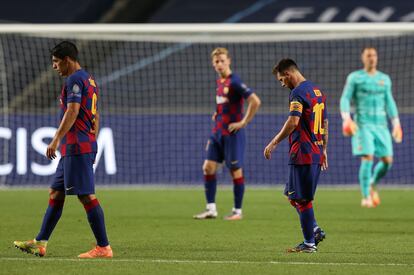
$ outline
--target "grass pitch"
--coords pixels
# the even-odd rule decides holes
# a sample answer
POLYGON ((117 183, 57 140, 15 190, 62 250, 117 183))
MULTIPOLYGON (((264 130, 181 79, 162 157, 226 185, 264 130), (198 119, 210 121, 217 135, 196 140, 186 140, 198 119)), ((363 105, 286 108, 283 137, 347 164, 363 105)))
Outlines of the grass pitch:
POLYGON ((12 241, 34 238, 39 230, 48 199, 46 190, 0 190, 0 274, 222 274, 414 274, 414 221, 413 206, 414 190, 381 190, 382 205, 375 209, 360 209, 360 193, 356 190, 336 190, 319 188, 314 206, 318 223, 327 232, 327 238, 320 244, 318 254, 286 254, 285 249, 299 243, 302 239, 298 218, 296 213, 277 188, 259 189, 247 188, 244 205, 244 221, 225 221, 221 218, 230 211, 232 204, 232 191, 227 188, 218 190, 217 199, 219 218, 214 220, 193 220, 191 216, 204 208, 203 190, 199 189, 158 189, 98 190, 97 194, 105 213, 108 235, 115 254, 114 260, 78 260, 76 256, 92 247, 94 239, 81 204, 72 196, 67 198, 62 217, 49 242, 46 257, 39 258, 21 252, 13 247, 12 241))

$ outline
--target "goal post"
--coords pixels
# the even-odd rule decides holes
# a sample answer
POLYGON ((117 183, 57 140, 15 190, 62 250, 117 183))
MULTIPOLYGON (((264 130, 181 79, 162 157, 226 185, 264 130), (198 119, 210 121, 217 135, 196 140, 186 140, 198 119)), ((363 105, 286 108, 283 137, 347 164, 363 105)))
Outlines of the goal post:
MULTIPOLYGON (((321 178, 322 184, 357 184, 359 160, 351 155, 350 139, 342 137, 338 105, 346 77, 350 72, 361 68, 360 53, 363 46, 372 45, 378 48, 380 70, 390 75, 393 82, 393 94, 399 110, 405 137, 403 143, 394 145, 395 159, 394 166, 384 180, 384 184, 412 184, 414 179, 413 164, 412 127, 414 106, 412 65, 414 61, 414 25, 409 23, 316 24, 51 24, 0 24, 0 184, 10 186, 49 184, 57 162, 50 162, 43 155, 58 123, 58 97, 64 80, 52 70, 49 50, 60 40, 74 41, 80 49, 80 63, 96 78, 100 91, 99 105, 102 121, 102 130, 98 140, 100 149, 96 166, 96 183, 101 184, 200 184, 202 180, 201 166, 205 157, 205 145, 212 128, 211 115, 215 110, 215 72, 211 65, 210 53, 213 48, 223 46, 229 49, 232 60, 232 68, 261 98, 262 106, 254 120, 247 126, 247 140, 244 171, 248 184, 262 184, 285 183, 287 176, 287 143, 282 144, 270 162, 265 160, 262 153, 265 145, 281 127, 287 115, 288 90, 281 88, 270 71, 279 58, 290 57, 296 60, 305 77, 318 84, 327 95, 330 122, 329 169, 321 178)), ((231 182, 227 170, 223 169, 218 176, 221 183, 231 182)))

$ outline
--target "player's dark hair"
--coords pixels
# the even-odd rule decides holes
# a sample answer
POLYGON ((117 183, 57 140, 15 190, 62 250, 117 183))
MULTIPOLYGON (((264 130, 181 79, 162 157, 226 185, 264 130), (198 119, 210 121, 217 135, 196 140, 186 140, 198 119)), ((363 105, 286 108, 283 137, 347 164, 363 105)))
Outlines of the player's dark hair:
POLYGON ((371 49, 375 49, 373 50, 378 51, 376 47, 371 45, 366 45, 368 46, 364 46, 361 51, 361 55, 362 54, 366 51, 364 50, 371 49))
POLYGON ((278 72, 280 74, 288 70, 294 69, 296 70, 300 70, 295 62, 295 61, 289 58, 286 58, 282 59, 273 67, 272 72, 275 76, 278 72))
POLYGON ((51 56, 54 56, 58 58, 63 59, 66 57, 68 57, 75 61, 78 61, 78 50, 75 44, 69 41, 62 41, 53 48, 50 51, 51 56))

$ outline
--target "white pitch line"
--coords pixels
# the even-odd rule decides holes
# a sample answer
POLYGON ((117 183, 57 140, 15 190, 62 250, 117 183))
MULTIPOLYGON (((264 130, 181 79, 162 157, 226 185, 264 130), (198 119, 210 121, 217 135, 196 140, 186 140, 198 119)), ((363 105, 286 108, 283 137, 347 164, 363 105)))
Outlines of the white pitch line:
POLYGON ((0 261, 50 261, 54 262, 58 261, 67 262, 106 262, 110 263, 117 262, 121 262, 154 263, 164 263, 171 264, 175 263, 188 264, 240 264, 261 265, 265 264, 276 265, 300 265, 343 266, 371 266, 388 267, 386 266, 394 267, 398 266, 405 267, 414 267, 414 262, 413 264, 399 263, 368 263, 340 262, 294 262, 272 261, 248 261, 226 260, 189 260, 167 259, 98 259, 87 259, 65 258, 22 258, 2 257, 0 261))

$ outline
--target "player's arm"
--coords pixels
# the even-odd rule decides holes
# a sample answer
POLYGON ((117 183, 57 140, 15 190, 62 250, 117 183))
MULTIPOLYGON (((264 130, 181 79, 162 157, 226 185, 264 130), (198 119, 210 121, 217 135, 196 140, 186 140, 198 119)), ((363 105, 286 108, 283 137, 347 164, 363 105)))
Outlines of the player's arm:
POLYGON ((328 167, 328 158, 327 151, 329 135, 329 122, 327 118, 325 119, 324 120, 324 127, 323 144, 323 159, 324 157, 322 164, 322 170, 326 170, 328 167))
POLYGON ((345 136, 354 135, 357 129, 357 127, 356 123, 352 120, 350 112, 351 101, 353 97, 355 90, 355 86, 353 74, 349 74, 347 78, 346 83, 344 87, 343 93, 340 99, 340 110, 343 121, 343 133, 345 136))
POLYGON ((215 122, 217 115, 217 111, 215 111, 212 116, 211 118, 213 122, 214 120, 215 122))
POLYGON ((229 128, 228 126, 230 132, 236 131, 247 126, 248 124, 253 118, 257 112, 261 104, 260 98, 254 93, 253 93, 247 98, 248 106, 244 118, 239 122, 229 124, 229 128))
POLYGON ((270 159, 272 151, 276 148, 278 144, 291 134, 299 124, 300 118, 299 116, 289 116, 282 128, 279 132, 270 142, 266 147, 264 151, 264 155, 266 159, 270 159))
POLYGON ((71 128, 75 122, 80 110, 80 104, 78 103, 73 102, 67 104, 67 109, 59 126, 59 127, 56 132, 54 137, 49 145, 48 144, 46 155, 49 159, 53 159, 56 158, 56 151, 59 145, 61 140, 64 136, 71 128))
POLYGON ((402 142, 403 134, 396 103, 392 95, 392 84, 390 78, 389 80, 389 85, 387 85, 387 88, 385 96, 386 111, 391 120, 393 128, 392 135, 395 141, 395 142, 399 143, 402 142))
POLYGON ((95 135, 96 139, 98 137, 100 122, 100 118, 98 110, 95 115, 93 127, 93 131, 95 135))
POLYGON ((272 139, 266 147, 264 151, 264 155, 267 160, 271 158, 272 151, 274 151, 278 144, 287 137, 295 130, 299 123, 301 115, 302 115, 303 107, 302 101, 299 96, 293 94, 290 100, 290 109, 289 116, 284 125, 277 135, 272 139))

